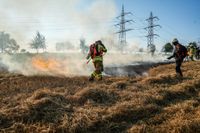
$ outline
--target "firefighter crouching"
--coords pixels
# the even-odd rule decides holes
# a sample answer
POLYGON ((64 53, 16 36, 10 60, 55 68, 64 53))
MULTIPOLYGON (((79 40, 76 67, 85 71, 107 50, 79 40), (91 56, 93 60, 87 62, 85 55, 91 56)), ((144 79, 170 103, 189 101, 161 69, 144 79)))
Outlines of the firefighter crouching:
POLYGON ((106 54, 107 50, 103 43, 99 40, 100 41, 96 41, 94 44, 90 45, 90 49, 88 55, 87 54, 87 59, 90 59, 91 58, 93 62, 95 69, 93 73, 91 75, 89 79, 89 81, 93 81, 94 79, 98 80, 102 80, 102 73, 104 69, 103 68, 103 56, 105 52, 106 54))

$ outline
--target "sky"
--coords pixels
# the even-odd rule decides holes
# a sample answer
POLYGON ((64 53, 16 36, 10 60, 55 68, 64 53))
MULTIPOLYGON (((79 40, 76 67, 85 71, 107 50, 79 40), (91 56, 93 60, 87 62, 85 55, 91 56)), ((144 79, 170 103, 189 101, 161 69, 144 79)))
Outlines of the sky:
POLYGON ((0 30, 10 34, 12 38, 16 39, 21 48, 29 48, 29 44, 33 38, 37 31, 41 32, 47 39, 48 50, 54 50, 56 42, 64 42, 69 41, 78 47, 80 38, 85 38, 88 45, 99 39, 104 39, 107 46, 111 42, 117 42, 118 36, 114 33, 119 30, 114 25, 120 22, 115 18, 121 14, 122 5, 124 5, 126 12, 132 12, 134 15, 127 15, 125 19, 131 19, 135 21, 134 23, 125 25, 128 28, 136 29, 127 33, 127 38, 128 44, 134 48, 146 48, 147 42, 146 36, 148 32, 143 28, 148 26, 148 23, 144 20, 149 17, 151 10, 154 16, 156 16, 161 20, 155 21, 155 24, 160 24, 162 28, 157 27, 154 32, 160 36, 155 38, 155 44, 158 49, 161 49, 164 44, 171 41, 174 38, 178 38, 183 45, 187 44, 188 42, 200 40, 200 0, 0 0, 0 30))
MULTIPOLYGON (((149 25, 144 21, 150 16, 150 12, 153 12, 153 15, 158 17, 160 19, 159 21, 155 21, 155 24, 159 24, 162 28, 157 27, 154 32, 160 36, 154 40, 157 47, 162 47, 163 43, 170 42, 173 38, 177 38, 185 45, 189 42, 194 41, 198 41, 200 37, 200 1, 198 0, 116 0, 117 5, 117 9, 120 9, 123 3, 127 12, 132 12, 134 16, 127 16, 127 19, 132 19, 136 22, 131 25, 131 28, 136 29, 129 33, 128 37, 134 37, 147 35, 147 31, 143 30, 136 30, 149 25)), ((146 42, 146 38, 139 37, 137 39, 141 39, 146 42)))

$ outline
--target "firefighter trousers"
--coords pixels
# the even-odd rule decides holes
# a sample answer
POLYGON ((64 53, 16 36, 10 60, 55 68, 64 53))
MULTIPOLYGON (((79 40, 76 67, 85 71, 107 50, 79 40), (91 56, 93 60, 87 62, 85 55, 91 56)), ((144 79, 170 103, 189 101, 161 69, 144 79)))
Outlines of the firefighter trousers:
POLYGON ((181 67, 183 60, 179 60, 181 59, 177 60, 176 61, 176 73, 180 75, 182 78, 183 75, 180 67, 181 67))
POLYGON ((91 77, 95 79, 100 80, 102 79, 103 65, 103 61, 95 61, 93 62, 95 69, 94 71, 91 75, 91 77))

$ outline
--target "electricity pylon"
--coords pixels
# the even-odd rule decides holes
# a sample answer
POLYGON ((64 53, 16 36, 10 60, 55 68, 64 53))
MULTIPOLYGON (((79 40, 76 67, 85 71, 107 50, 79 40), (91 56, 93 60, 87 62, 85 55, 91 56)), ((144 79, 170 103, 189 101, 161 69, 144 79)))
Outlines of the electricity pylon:
POLYGON ((124 46, 128 45, 127 44, 126 39, 126 32, 133 30, 134 29, 126 29, 126 23, 129 23, 134 22, 134 21, 130 19, 131 20, 127 20, 126 21, 125 16, 129 14, 133 15, 132 14, 131 12, 125 12, 124 9, 124 5, 122 5, 122 8, 121 15, 116 18, 121 20, 120 21, 120 22, 114 26, 119 26, 120 28, 121 29, 117 32, 115 33, 119 34, 119 49, 123 50, 124 46))
POLYGON ((148 27, 144 28, 147 30, 148 30, 148 35, 146 36, 147 38, 147 46, 148 52, 150 52, 153 56, 156 49, 154 42, 154 37, 156 36, 160 37, 159 36, 158 34, 154 34, 154 28, 157 27, 162 27, 160 25, 156 25, 154 24, 154 20, 158 20, 160 19, 156 16, 153 16, 153 14, 151 11, 150 16, 148 19, 145 20, 148 22, 148 27))

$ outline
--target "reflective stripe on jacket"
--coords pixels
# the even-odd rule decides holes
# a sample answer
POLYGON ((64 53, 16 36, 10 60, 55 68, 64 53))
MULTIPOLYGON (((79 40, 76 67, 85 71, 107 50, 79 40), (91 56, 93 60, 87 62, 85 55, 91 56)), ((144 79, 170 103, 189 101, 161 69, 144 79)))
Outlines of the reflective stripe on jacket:
POLYGON ((103 61, 103 57, 101 56, 96 56, 93 58, 93 62, 99 61, 103 61))

